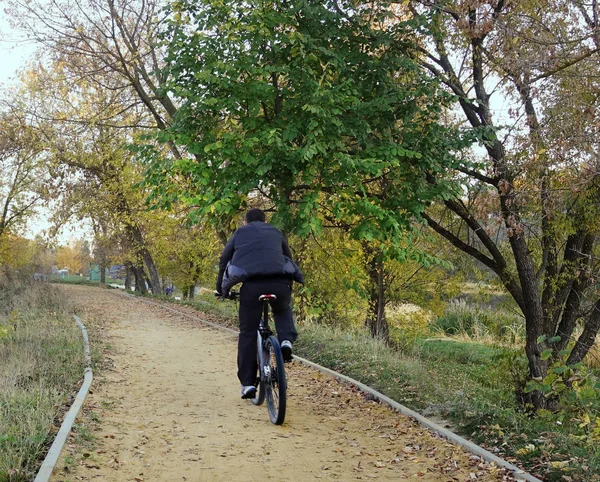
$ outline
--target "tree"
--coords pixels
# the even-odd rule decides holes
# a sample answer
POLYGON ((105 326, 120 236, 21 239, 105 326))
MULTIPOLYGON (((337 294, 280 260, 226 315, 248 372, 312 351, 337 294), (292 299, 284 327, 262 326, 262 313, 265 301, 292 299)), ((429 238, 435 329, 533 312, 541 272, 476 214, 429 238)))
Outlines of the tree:
POLYGON ((84 277, 89 275, 89 269, 91 258, 91 253, 89 241, 86 239, 80 239, 77 243, 78 253, 81 263, 81 273, 84 277))
MULTIPOLYGON (((426 39, 421 40, 422 65, 445 84, 456 99, 456 106, 466 124, 478 130, 487 155, 478 166, 460 166, 449 174, 464 178, 464 193, 444 201, 446 212, 439 216, 428 210, 422 216, 437 233, 495 273, 523 312, 526 323, 526 351, 531 379, 540 380, 545 377, 551 360, 560 356, 563 349, 572 347, 567 363, 575 364, 584 358, 600 327, 600 302, 594 288, 597 272, 598 193, 598 158, 592 137, 597 125, 597 97, 594 93, 598 68, 598 7, 595 2, 587 3, 576 1, 511 2, 497 0, 489 2, 465 1, 407 2, 414 18, 426 16, 430 21, 426 39), (511 102, 510 116, 501 119, 494 107, 498 95, 511 102), (580 337, 572 340, 578 323, 582 325, 580 337)), ((549 402, 539 390, 533 390, 528 400, 537 408, 547 407, 549 402)), ((445 176, 438 174, 430 178, 432 185, 442 181, 445 176)), ((403 16, 409 12, 398 7, 403 16)))
POLYGON ((210 224, 197 225, 189 226, 184 216, 171 216, 163 222, 161 232, 156 232, 157 238, 154 242, 160 254, 158 261, 161 271, 166 274, 176 286, 180 288, 185 298, 194 298, 196 286, 200 283, 205 285, 212 286, 216 278, 215 268, 222 246, 216 233, 210 224))
POLYGON ((55 63, 68 66, 68 78, 74 82, 81 81, 94 84, 96 88, 104 90, 117 103, 121 105, 121 110, 110 110, 98 109, 83 116, 85 122, 93 121, 97 125, 110 126, 122 128, 122 115, 128 112, 130 121, 142 112, 146 115, 135 123, 136 127, 157 128, 162 129, 168 124, 177 109, 164 86, 165 79, 158 73, 163 66, 162 54, 156 43, 160 22, 162 1, 158 0, 76 0, 72 1, 54 0, 6 0, 9 19, 15 27, 20 29, 43 47, 45 56, 55 63))
POLYGON ((69 273, 75 274, 80 272, 82 267, 81 263, 81 259, 78 248, 72 244, 64 246, 58 246, 56 253, 56 264, 59 269, 69 269, 69 273))
POLYGON ((14 107, 4 104, 5 110, 0 113, 0 239, 6 233, 11 232, 15 233, 24 226, 44 197, 46 187, 44 183, 47 177, 42 161, 42 153, 39 140, 33 130, 26 125, 25 118, 14 107))
MULTIPOLYGON (((444 100, 431 80, 421 74, 406 25, 396 25, 393 32, 385 28, 389 13, 387 9, 371 9, 366 13, 353 2, 310 2, 297 0, 285 2, 263 2, 258 6, 232 1, 176 2, 172 7, 165 39, 168 44, 167 69, 168 87, 180 104, 172 125, 159 135, 161 140, 180 146, 190 156, 169 160, 158 154, 149 158, 149 182, 165 206, 180 199, 193 209, 192 216, 199 218, 215 215, 233 216, 259 194, 274 212, 273 221, 287 234, 294 232, 302 236, 322 231, 323 220, 346 228, 352 237, 374 247, 378 270, 386 258, 406 256, 401 247, 412 216, 421 212, 425 204, 449 187, 428 183, 423 172, 439 172, 453 162, 451 152, 457 140, 437 122, 444 100)), ((379 289, 373 333, 386 337, 385 321, 381 316, 379 289)))
POLYGON ((144 202, 145 193, 136 186, 142 178, 142 168, 127 145, 140 133, 130 126, 138 124, 141 115, 127 111, 110 93, 96 84, 71 78, 69 65, 56 63, 35 71, 29 71, 26 77, 27 95, 26 100, 33 114, 30 119, 30 125, 43 140, 48 162, 55 178, 61 181, 59 204, 54 223, 60 224, 70 217, 91 218, 96 229, 96 242, 104 245, 102 261, 109 262, 107 242, 114 242, 117 231, 127 238, 126 243, 132 250, 132 263, 141 277, 142 263, 146 266, 153 294, 161 294, 161 281, 147 236, 147 231, 153 222, 160 222, 160 216, 148 212, 144 202), (123 129, 95 124, 93 120, 93 112, 102 111, 116 124, 123 125, 123 129))
POLYGON ((6 233, 0 240, 0 267, 6 268, 5 272, 9 281, 11 277, 11 271, 16 270, 21 271, 29 266, 34 256, 35 248, 33 242, 23 237, 14 235, 10 233, 6 233))

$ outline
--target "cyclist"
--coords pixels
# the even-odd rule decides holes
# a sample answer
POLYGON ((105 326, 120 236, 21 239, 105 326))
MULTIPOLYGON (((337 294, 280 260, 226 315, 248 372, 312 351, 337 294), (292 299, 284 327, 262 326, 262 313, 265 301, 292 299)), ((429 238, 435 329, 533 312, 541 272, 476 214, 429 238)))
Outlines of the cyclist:
POLYGON ((244 225, 235 231, 227 243, 220 257, 218 277, 216 287, 217 293, 224 297, 228 296, 229 290, 236 284, 241 282, 239 316, 240 332, 238 342, 238 377, 241 383, 241 398, 253 398, 256 393, 257 353, 256 334, 262 312, 259 296, 263 294, 274 294, 277 298, 271 305, 277 333, 283 356, 286 361, 291 361, 293 343, 297 337, 291 306, 292 280, 304 283, 303 275, 297 265, 293 262, 288 244, 281 232, 273 226, 265 222, 265 212, 254 207, 245 214, 244 225))

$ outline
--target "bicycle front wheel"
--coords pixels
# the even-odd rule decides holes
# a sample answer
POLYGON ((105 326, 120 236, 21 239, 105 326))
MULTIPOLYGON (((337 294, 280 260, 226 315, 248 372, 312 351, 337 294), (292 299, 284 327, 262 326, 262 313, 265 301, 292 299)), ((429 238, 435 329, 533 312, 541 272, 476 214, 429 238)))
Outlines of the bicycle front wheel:
POLYGON ((270 336, 265 343, 266 347, 268 370, 268 377, 265 384, 267 405, 271 422, 277 425, 282 424, 285 418, 286 406, 286 396, 287 384, 283 358, 278 340, 275 336, 270 336))

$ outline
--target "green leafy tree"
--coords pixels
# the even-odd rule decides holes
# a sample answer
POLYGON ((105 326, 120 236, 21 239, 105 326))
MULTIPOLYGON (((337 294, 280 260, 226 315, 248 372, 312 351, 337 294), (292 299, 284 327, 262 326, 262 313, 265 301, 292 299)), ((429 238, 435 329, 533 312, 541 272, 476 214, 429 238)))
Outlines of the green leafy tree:
MULTIPOLYGON (((351 237, 372 247, 376 273, 384 269, 385 259, 406 257, 405 241, 411 218, 420 213, 427 202, 448 192, 448 185, 427 183, 426 174, 440 172, 453 162, 454 135, 440 126, 437 119, 446 100, 438 91, 435 83, 420 70, 410 30, 404 25, 390 26, 387 6, 365 10, 354 2, 313 2, 299 0, 284 2, 266 1, 256 5, 233 1, 174 2, 165 38, 168 45, 168 87, 180 104, 171 127, 160 134, 160 139, 181 147, 188 155, 180 159, 167 159, 162 155, 149 156, 147 182, 154 187, 155 199, 167 205, 180 200, 192 207, 192 217, 203 218, 213 215, 231 216, 248 205, 248 200, 260 195, 275 213, 272 220, 287 234, 319 234, 325 221, 348 230, 351 237)), ((381 308, 382 292, 377 286, 370 331, 385 338, 387 334, 381 308)))

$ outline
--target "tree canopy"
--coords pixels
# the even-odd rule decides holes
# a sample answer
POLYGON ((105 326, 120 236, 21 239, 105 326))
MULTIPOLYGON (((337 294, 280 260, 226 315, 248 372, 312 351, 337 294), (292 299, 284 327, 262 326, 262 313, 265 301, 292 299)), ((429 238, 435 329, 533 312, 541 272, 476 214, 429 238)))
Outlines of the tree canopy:
POLYGON ((412 43, 409 26, 401 23, 390 28, 387 4, 365 12, 353 2, 263 2, 258 6, 232 1, 177 2, 173 3, 166 33, 168 89, 181 103, 172 126, 161 134, 159 139, 181 145, 188 155, 169 161, 157 156, 150 165, 148 182, 156 186, 155 197, 166 204, 175 199, 184 200, 199 218, 211 213, 231 214, 247 204, 252 196, 260 195, 276 213, 274 219, 286 232, 319 233, 323 222, 345 224, 353 237, 368 240, 402 240, 413 216, 432 200, 451 191, 450 184, 433 185, 425 178, 455 164, 453 153, 461 140, 437 121, 448 100, 431 77, 425 76, 416 61, 419 52, 412 43))

